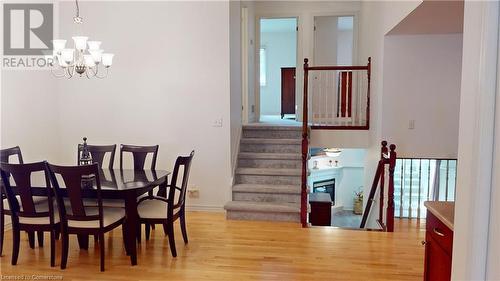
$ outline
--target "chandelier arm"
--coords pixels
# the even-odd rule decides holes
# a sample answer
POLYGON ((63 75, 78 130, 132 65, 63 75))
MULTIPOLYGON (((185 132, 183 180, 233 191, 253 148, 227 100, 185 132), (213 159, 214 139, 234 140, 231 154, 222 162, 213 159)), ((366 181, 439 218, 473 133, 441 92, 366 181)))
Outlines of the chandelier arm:
POLYGON ((95 76, 100 79, 103 79, 107 77, 109 72, 109 67, 105 67, 106 71, 104 75, 101 76, 97 75, 97 72, 95 76))

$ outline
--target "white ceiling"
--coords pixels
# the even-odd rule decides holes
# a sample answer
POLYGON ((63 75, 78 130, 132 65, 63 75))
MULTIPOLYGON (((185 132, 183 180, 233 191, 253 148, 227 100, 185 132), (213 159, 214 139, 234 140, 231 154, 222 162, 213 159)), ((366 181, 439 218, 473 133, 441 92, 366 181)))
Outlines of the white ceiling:
POLYGON ((278 18, 274 19, 261 19, 260 26, 261 24, 261 32, 291 32, 296 31, 297 23, 297 19, 295 18, 278 18))
POLYGON ((421 34, 436 34, 459 33, 463 33, 464 4, 463 0, 459 1, 434 1, 426 0, 414 10, 388 33, 388 35, 421 34))

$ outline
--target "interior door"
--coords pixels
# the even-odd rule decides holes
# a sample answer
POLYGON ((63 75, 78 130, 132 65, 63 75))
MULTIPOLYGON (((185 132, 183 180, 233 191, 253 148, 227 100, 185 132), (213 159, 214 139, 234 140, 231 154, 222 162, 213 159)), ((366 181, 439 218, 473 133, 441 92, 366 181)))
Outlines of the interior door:
POLYGON ((282 68, 281 71, 281 118, 283 118, 285 114, 295 114, 295 68, 282 68))

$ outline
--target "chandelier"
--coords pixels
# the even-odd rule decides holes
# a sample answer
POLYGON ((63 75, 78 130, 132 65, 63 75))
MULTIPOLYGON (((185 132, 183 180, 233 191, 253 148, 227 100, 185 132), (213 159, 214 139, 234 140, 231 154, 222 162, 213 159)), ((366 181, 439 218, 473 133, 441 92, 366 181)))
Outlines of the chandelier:
MULTIPOLYGON (((62 77, 71 78, 77 74, 81 77, 94 78, 92 77, 102 78, 106 77, 112 64, 114 54, 108 53, 104 53, 100 47, 101 43, 100 41, 89 41, 87 36, 73 36, 74 48, 66 48, 66 44, 67 40, 60 39, 52 40, 53 46, 53 51, 51 55, 46 55, 45 58, 48 64, 51 68, 52 73, 57 77, 62 77)), ((79 14, 79 7, 78 0, 76 0, 76 14, 74 18, 74 22, 77 26, 83 23, 83 19, 79 14)))

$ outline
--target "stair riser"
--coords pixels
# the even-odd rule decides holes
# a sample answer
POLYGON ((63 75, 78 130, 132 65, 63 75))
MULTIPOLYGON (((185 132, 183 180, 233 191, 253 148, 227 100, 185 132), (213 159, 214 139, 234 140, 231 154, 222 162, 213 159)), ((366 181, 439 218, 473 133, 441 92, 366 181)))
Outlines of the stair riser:
POLYGON ((301 176, 285 176, 265 175, 236 175, 236 183, 260 184, 286 185, 301 185, 301 176))
POLYGON ((270 153, 301 153, 301 145, 289 144, 252 144, 242 143, 240 146, 240 151, 243 152, 249 152, 270 153))
POLYGON ((237 211, 228 211, 226 216, 228 220, 249 220, 272 221, 277 221, 296 222, 300 222, 300 213, 283 213, 263 212, 259 212, 237 211))
POLYGON ((239 159, 238 163, 238 167, 253 168, 284 168, 297 169, 302 167, 302 162, 299 160, 288 160, 268 159, 239 159))
POLYGON ((297 130, 254 130, 244 129, 243 132, 243 137, 248 138, 257 138, 278 139, 301 139, 302 136, 302 132, 297 130))
POLYGON ((233 192, 233 201, 242 201, 265 202, 269 202, 292 203, 300 203, 300 198, 301 200, 300 194, 283 194, 261 193, 257 193, 237 192, 233 192))

